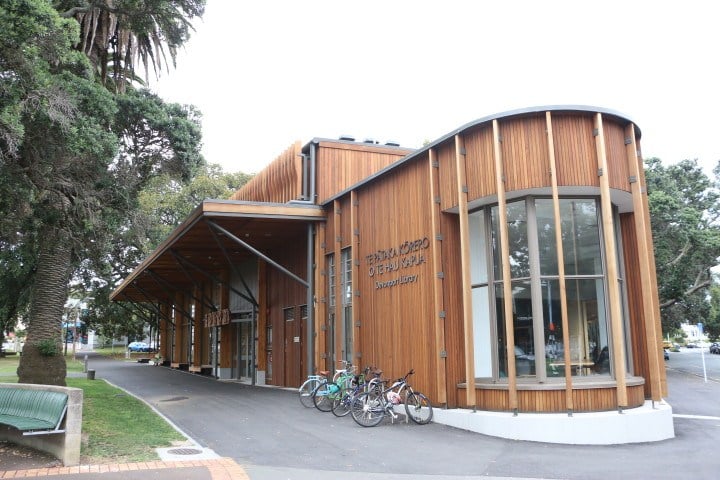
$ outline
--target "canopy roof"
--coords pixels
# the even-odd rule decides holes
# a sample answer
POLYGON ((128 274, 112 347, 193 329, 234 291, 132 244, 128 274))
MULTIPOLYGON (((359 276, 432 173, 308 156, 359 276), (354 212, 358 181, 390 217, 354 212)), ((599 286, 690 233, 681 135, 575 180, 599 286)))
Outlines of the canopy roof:
POLYGON ((325 215, 321 207, 304 203, 274 204, 270 203, 222 200, 207 200, 197 207, 180 226, 117 287, 110 297, 112 301, 151 302, 174 302, 175 292, 191 292, 194 287, 209 280, 220 280, 223 273, 249 259, 255 257, 270 259, 274 252, 284 249, 289 245, 306 241, 308 222, 325 221, 325 215))

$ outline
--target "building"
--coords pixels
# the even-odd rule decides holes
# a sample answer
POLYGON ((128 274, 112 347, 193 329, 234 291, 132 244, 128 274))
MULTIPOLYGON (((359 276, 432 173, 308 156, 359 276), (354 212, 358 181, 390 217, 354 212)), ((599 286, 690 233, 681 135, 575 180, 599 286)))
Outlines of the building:
MULTIPOLYGON (((417 151, 369 141, 314 139, 304 145, 296 143, 227 201, 205 201, 112 294, 113 301, 152 303, 161 319, 161 352, 174 367, 211 372, 219 378, 293 387, 316 369, 333 370, 340 360, 379 367, 394 377, 414 368, 413 384, 443 410, 497 413, 514 418, 544 414, 577 418, 584 413, 611 412, 615 417, 663 404, 666 388, 654 260, 638 128, 630 119, 616 112, 590 107, 562 106, 531 108, 487 117, 463 126, 417 151)), ((663 409, 660 434, 629 442, 672 437, 672 420, 663 409)), ((541 426, 538 439, 550 438, 541 426)))

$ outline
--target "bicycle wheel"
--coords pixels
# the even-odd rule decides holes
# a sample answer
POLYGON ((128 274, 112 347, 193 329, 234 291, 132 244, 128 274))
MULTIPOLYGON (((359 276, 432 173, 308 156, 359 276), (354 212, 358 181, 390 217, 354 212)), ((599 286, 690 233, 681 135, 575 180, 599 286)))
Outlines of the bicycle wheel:
POLYGON ((421 425, 429 423, 432 419, 433 415, 433 411, 432 406, 426 396, 418 392, 409 392, 405 401, 405 409, 408 417, 416 423, 421 425))
POLYGON ((326 412, 332 411, 334 399, 339 397, 340 393, 340 388, 334 382, 329 382, 320 385, 313 396, 313 402, 316 408, 321 411, 326 412))
POLYGON ((343 389, 340 396, 334 400, 332 409, 332 413, 336 416, 341 417, 345 416, 350 413, 351 409, 351 405, 356 393, 356 389, 343 389))
POLYGON ((308 408, 313 407, 313 394, 321 382, 317 379, 313 378, 307 380, 300 386, 298 390, 300 401, 302 405, 308 408))
POLYGON ((355 422, 364 427, 370 427, 378 425, 385 416, 385 406, 382 395, 377 395, 372 392, 367 392, 359 395, 354 398, 351 405, 351 414, 355 422))

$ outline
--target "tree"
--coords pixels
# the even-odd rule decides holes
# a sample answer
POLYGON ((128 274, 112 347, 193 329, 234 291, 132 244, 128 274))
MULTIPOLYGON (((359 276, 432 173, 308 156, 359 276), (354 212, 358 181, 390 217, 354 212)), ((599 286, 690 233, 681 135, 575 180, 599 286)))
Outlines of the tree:
MULTIPOLYGON (((709 289, 713 282, 711 268, 717 265, 720 254, 720 196, 717 179, 713 181, 702 170, 695 161, 688 160, 666 167, 656 158, 646 159, 646 176, 655 253, 661 313, 664 331, 671 332, 679 328, 680 323, 687 322, 696 323, 707 317, 709 310, 708 299, 709 289)), ((717 166, 714 172, 716 179, 720 171, 717 166)))
POLYGON ((704 330, 710 340, 720 340, 720 285, 714 284, 710 290, 710 311, 704 322, 704 330))
MULTIPOLYGON (((137 203, 137 194, 153 175, 170 174, 179 179, 188 179, 203 161, 199 153, 200 134, 196 112, 180 106, 166 104, 151 94, 134 90, 127 83, 136 58, 120 56, 121 68, 113 67, 113 85, 123 84, 124 88, 105 88, 94 72, 107 60, 100 55, 92 56, 100 47, 94 42, 87 57, 72 46, 80 45, 78 21, 63 18, 43 0, 11 0, 0 6, 0 18, 4 29, 0 46, 0 76, 3 80, 0 119, 0 194, 4 208, 12 206, 20 213, 3 219, 0 228, 2 244, 12 246, 36 259, 29 288, 28 335, 18 371, 21 382, 64 385, 65 369, 64 357, 57 355, 61 336, 61 319, 71 276, 84 260, 101 258, 108 243, 109 233, 122 226, 137 203)), ((86 6, 112 12, 119 27, 112 30, 106 50, 112 51, 133 26, 141 37, 151 31, 172 42, 182 40, 173 31, 161 36, 165 19, 182 15, 176 4, 204 6, 204 1, 190 2, 155 1, 139 2, 118 0, 87 2, 86 6), (143 5, 157 7, 158 11, 146 11, 145 25, 140 20, 143 5)), ((66 16, 82 15, 79 9, 65 11, 66 16)), ((67 7, 70 2, 57 2, 58 6, 67 7)))
POLYGON ((133 268, 152 252, 191 212, 197 206, 205 199, 227 199, 250 179, 251 175, 240 173, 225 173, 219 165, 206 165, 201 167, 199 173, 187 183, 180 182, 168 175, 157 176, 150 180, 138 197, 138 207, 128 221, 113 238, 113 245, 108 251, 105 264, 87 272, 84 277, 86 290, 94 299, 93 306, 83 318, 86 324, 108 337, 127 335, 139 335, 146 324, 157 329, 159 316, 152 306, 137 304, 130 308, 109 301, 109 296, 115 286, 130 274, 133 268))
POLYGON ((63 17, 75 19, 80 24, 82 35, 76 48, 88 56, 99 78, 107 88, 121 93, 126 86, 138 80, 135 70, 138 63, 144 67, 146 80, 151 67, 157 77, 162 69, 169 70, 169 62, 174 66, 178 49, 188 41, 192 28, 191 19, 203 16, 206 0, 88 0, 80 2, 76 0, 60 0, 55 2, 56 8, 63 17))

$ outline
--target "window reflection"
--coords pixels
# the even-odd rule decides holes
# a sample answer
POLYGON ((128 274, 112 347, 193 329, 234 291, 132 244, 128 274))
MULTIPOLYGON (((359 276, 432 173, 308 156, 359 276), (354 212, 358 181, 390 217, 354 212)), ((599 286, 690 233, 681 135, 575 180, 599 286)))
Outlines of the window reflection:
MULTIPOLYGON (((512 319, 516 373, 517 377, 564 377, 567 368, 573 376, 610 373, 608 331, 605 311, 604 276, 596 199, 561 199, 559 203, 567 308, 567 330, 563 329, 556 238, 555 218, 552 199, 528 199, 507 204, 507 233, 510 246, 509 259, 512 281, 512 319), (565 357, 565 341, 569 347, 569 364, 565 357), (528 236, 528 228, 535 228, 537 235, 528 236)), ((498 207, 491 208, 493 265, 496 319, 498 376, 507 377, 507 338, 505 324, 498 207)))

